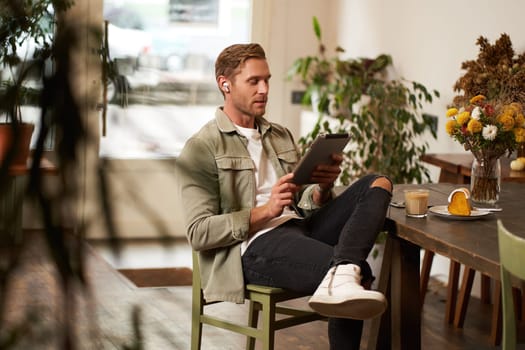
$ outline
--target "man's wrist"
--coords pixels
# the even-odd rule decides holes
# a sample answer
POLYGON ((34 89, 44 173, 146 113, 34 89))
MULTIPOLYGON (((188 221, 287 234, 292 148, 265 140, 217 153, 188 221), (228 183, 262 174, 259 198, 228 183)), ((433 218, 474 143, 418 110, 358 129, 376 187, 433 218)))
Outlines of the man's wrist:
POLYGON ((330 192, 333 187, 333 185, 332 185, 328 188, 324 188, 319 185, 321 184, 317 184, 315 188, 316 188, 316 189, 321 195, 325 195, 325 194, 330 192))

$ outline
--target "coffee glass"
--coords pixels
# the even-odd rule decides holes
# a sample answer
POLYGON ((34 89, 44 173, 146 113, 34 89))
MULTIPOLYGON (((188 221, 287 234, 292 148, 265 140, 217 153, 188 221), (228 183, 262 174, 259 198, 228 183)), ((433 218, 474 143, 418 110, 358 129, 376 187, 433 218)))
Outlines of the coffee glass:
POLYGON ((409 189, 404 191, 405 197, 405 205, 406 215, 409 217, 419 218, 423 218, 427 216, 428 204, 429 190, 423 189, 409 189))

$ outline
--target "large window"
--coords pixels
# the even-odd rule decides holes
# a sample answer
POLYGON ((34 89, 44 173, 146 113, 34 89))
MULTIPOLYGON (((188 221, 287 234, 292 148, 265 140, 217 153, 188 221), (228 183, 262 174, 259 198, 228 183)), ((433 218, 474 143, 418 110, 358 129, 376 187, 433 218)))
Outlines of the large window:
POLYGON ((227 45, 240 42, 250 42, 250 32, 251 0, 104 0, 104 18, 109 21, 108 34, 110 54, 118 68, 121 78, 113 82, 109 89, 110 104, 107 116, 107 134, 101 138, 100 156, 114 158, 149 158, 172 157, 178 154, 187 138, 213 117, 216 106, 222 102, 222 97, 216 86, 214 76, 214 61, 219 52, 227 45))

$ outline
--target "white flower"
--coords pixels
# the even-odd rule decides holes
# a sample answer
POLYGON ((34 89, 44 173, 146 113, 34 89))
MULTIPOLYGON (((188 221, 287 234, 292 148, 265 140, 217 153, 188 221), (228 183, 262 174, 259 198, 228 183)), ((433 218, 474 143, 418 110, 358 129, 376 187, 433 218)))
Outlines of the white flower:
POLYGON ((482 130, 482 134, 483 138, 487 140, 491 140, 491 141, 495 139, 497 134, 498 130, 497 126, 493 125, 486 125, 488 126, 484 126, 482 130))
POLYGON ((477 106, 472 110, 471 117, 472 118, 476 120, 479 120, 481 115, 481 110, 479 106, 477 106))

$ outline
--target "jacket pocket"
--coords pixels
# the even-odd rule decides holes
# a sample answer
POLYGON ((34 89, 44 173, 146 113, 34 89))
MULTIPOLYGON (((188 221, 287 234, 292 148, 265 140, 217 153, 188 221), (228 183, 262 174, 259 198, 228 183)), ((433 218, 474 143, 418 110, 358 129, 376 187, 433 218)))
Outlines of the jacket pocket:
POLYGON ((253 170, 254 166, 253 162, 251 158, 241 157, 222 157, 216 159, 216 163, 219 170, 225 171, 230 170, 234 171, 237 170, 253 170))
POLYGON ((285 172, 289 172, 292 171, 296 164, 299 160, 299 156, 296 150, 292 148, 292 150, 283 151, 279 152, 276 154, 285 172))
POLYGON ((227 156, 216 159, 218 170, 218 175, 220 191, 221 213, 226 213, 239 210, 243 208, 252 208, 255 196, 255 166, 251 158, 247 157, 235 157, 227 156))

